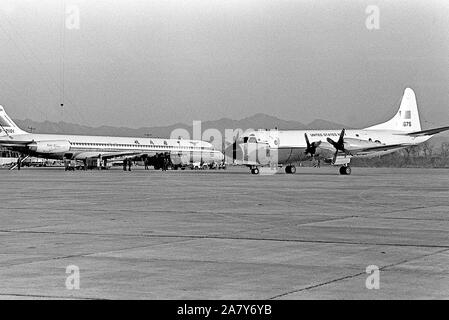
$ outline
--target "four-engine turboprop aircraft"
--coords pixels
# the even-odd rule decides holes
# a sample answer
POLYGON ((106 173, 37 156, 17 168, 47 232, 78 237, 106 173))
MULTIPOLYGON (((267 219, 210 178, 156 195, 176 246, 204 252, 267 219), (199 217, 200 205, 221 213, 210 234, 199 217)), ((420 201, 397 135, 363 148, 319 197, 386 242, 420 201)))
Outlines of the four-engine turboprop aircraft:
POLYGON ((102 136, 64 135, 42 134, 34 134, 23 131, 9 118, 2 106, 0 106, 0 145, 14 151, 18 151, 22 154, 52 159, 59 159, 82 160, 86 166, 89 159, 98 159, 105 163, 109 159, 126 157, 134 159, 143 159, 148 158, 152 165, 152 160, 156 161, 156 155, 167 156, 175 168, 194 162, 217 163, 223 161, 224 157, 221 151, 215 149, 213 145, 207 142, 196 140, 149 138, 114 137, 102 136))
POLYGON ((412 89, 406 88, 399 109, 395 116, 386 122, 363 129, 339 130, 290 130, 286 131, 270 130, 261 130, 248 132, 236 141, 233 146, 234 150, 234 156, 240 164, 248 166, 253 174, 259 174, 259 166, 270 166, 286 165, 285 172, 291 174, 297 172, 293 162, 316 158, 323 160, 327 163, 340 166, 340 174, 347 175, 352 172, 349 164, 352 157, 371 157, 389 153, 425 142, 435 134, 444 131, 449 130, 449 126, 426 130, 422 130, 415 95, 412 89))

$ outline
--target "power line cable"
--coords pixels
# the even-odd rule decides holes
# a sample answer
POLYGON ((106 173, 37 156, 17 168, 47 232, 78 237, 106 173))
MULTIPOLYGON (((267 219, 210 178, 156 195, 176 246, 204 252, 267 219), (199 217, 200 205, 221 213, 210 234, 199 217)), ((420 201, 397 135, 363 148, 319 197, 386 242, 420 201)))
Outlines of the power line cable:
MULTIPOLYGON (((45 65, 36 53, 34 49, 30 46, 18 32, 13 31, 10 33, 15 33, 16 38, 20 40, 23 46, 28 52, 29 56, 36 61, 38 65, 42 68, 43 72, 40 72, 32 62, 31 64, 32 68, 39 77, 46 77, 46 86, 49 92, 54 96, 55 90, 48 84, 50 83, 56 87, 63 105, 67 102, 77 110, 81 119, 84 123, 88 123, 77 105, 70 98, 65 95, 65 28, 65 0, 63 2, 62 22, 61 41, 61 65, 62 67, 60 83, 53 78, 46 70, 45 65)), ((23 49, 0 22, 0 28, 10 40, 23 57, 26 62, 29 58, 25 54, 23 49)), ((4 16, 1 20, 7 22, 12 30, 15 29, 13 24, 9 21, 8 17, 4 15, 4 16)))

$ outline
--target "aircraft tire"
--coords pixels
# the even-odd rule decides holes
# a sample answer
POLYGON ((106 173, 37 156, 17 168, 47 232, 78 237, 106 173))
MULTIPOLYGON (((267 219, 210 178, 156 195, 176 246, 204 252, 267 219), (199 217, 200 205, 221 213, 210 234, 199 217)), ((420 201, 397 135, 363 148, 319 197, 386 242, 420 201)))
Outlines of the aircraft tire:
POLYGON ((292 165, 289 165, 285 167, 285 172, 288 174, 295 174, 296 172, 296 167, 292 165))
POLYGON ((340 167, 340 174, 343 175, 350 175, 352 170, 351 169, 349 166, 344 166, 340 167))
POLYGON ((251 173, 255 175, 259 174, 259 169, 256 167, 251 169, 251 173))

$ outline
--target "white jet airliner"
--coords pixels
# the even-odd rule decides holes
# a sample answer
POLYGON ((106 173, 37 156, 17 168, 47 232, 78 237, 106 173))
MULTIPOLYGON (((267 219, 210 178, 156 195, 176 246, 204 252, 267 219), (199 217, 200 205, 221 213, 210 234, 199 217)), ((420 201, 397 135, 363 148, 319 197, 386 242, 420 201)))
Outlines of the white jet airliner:
POLYGON ((422 131, 415 94, 412 89, 406 88, 399 109, 395 116, 386 122, 363 129, 339 130, 290 130, 286 131, 270 130, 261 130, 248 132, 234 143, 234 157, 236 157, 235 149, 240 146, 239 154, 237 163, 248 166, 253 174, 259 174, 259 166, 267 166, 286 165, 285 169, 286 173, 292 174, 297 171, 293 163, 310 158, 321 159, 330 164, 340 166, 340 174, 347 175, 352 172, 349 164, 352 157, 372 157, 389 153, 425 142, 435 134, 444 131, 449 130, 449 126, 426 130, 422 131))
POLYGON ((86 166, 89 159, 102 161, 106 166, 106 160, 116 158, 149 159, 151 164, 158 166, 157 161, 162 157, 169 157, 174 169, 193 162, 209 163, 214 162, 218 163, 224 160, 223 154, 210 143, 198 140, 149 138, 141 138, 73 135, 33 134, 21 130, 9 117, 2 106, 0 106, 0 146, 19 152, 25 155, 53 159, 59 159, 82 160, 86 166))

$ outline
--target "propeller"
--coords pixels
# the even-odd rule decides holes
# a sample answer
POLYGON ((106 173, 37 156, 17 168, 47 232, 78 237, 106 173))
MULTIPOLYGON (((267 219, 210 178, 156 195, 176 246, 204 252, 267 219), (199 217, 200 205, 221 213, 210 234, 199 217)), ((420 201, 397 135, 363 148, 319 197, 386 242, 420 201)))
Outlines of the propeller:
POLYGON ((303 134, 305 135, 306 144, 307 146, 304 152, 306 155, 309 154, 310 154, 313 159, 315 155, 317 147, 321 144, 321 141, 318 141, 310 143, 309 139, 308 138, 307 133, 303 134))
POLYGON ((344 152, 342 153, 348 154, 349 152, 345 149, 344 144, 344 139, 345 129, 342 129, 340 136, 337 142, 328 137, 327 140, 336 150, 333 159, 333 163, 335 163, 339 151, 344 152))

